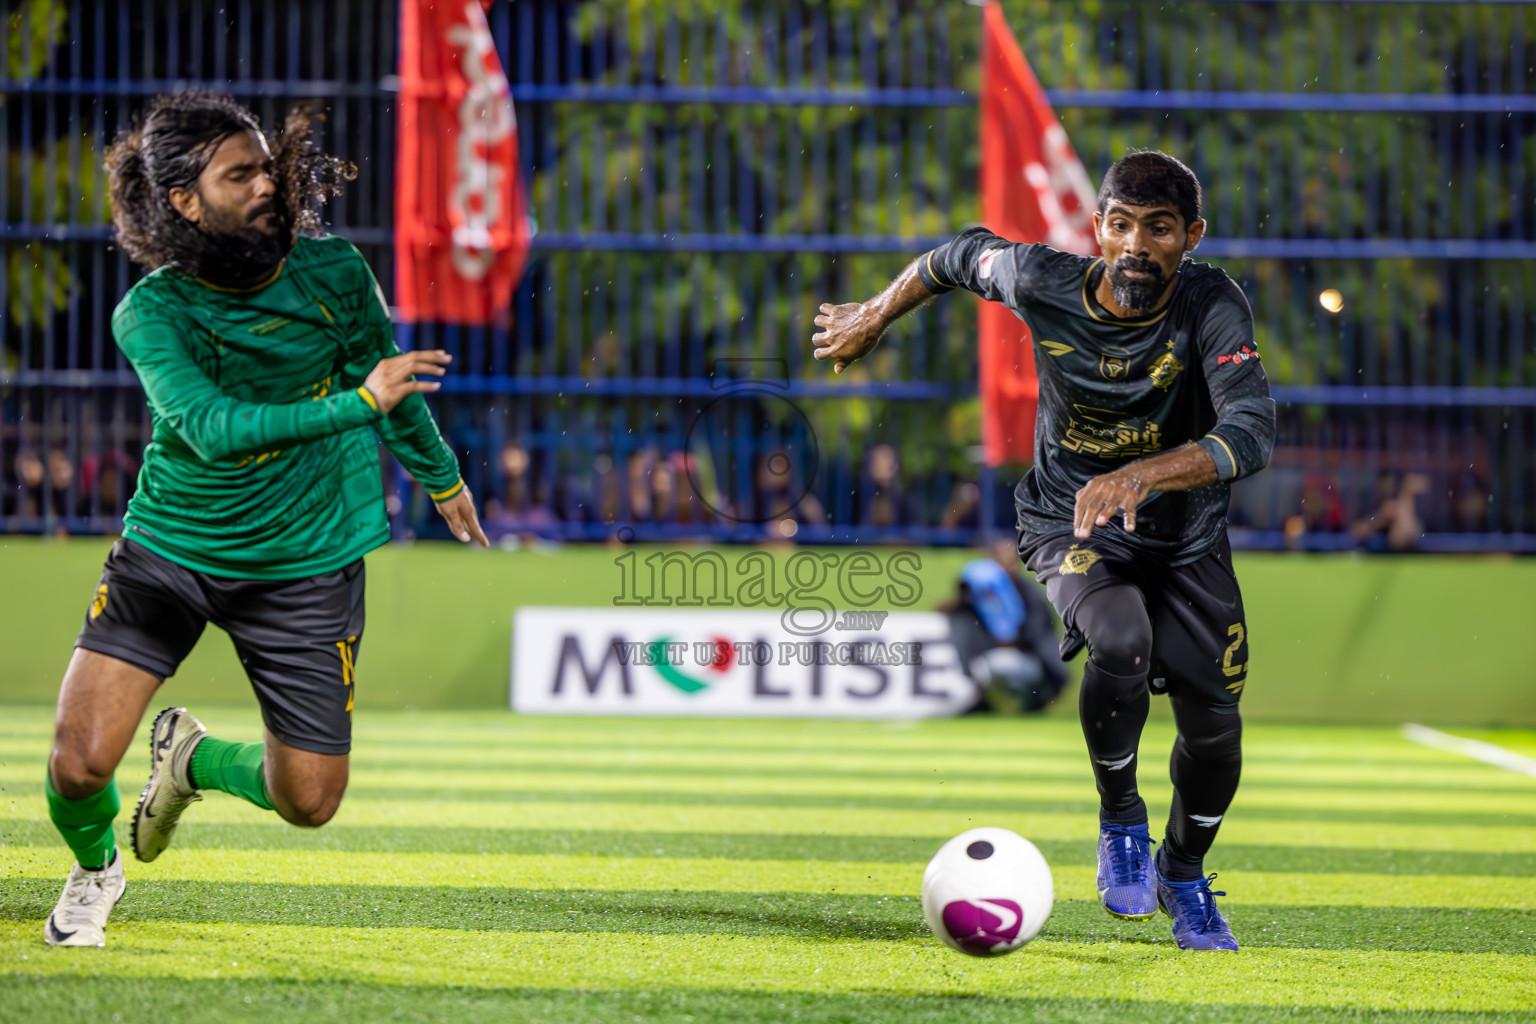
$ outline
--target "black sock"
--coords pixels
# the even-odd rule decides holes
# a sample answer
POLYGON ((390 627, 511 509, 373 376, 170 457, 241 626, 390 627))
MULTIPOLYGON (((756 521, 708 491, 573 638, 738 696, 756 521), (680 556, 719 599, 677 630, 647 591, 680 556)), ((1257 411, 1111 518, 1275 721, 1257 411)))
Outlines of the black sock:
POLYGON ((1175 792, 1158 868, 1166 877, 1175 880, 1193 880, 1204 876, 1203 859, 1215 840, 1221 822, 1235 794, 1241 771, 1241 721, 1237 705, 1210 705, 1187 698, 1171 700, 1179 732, 1170 763, 1175 792))
POLYGON ((1145 673, 1135 676, 1117 676, 1102 670, 1090 659, 1084 670, 1080 695, 1080 716, 1101 803, 1100 821, 1131 825, 1148 822, 1148 811, 1137 789, 1136 754, 1150 704, 1145 673))

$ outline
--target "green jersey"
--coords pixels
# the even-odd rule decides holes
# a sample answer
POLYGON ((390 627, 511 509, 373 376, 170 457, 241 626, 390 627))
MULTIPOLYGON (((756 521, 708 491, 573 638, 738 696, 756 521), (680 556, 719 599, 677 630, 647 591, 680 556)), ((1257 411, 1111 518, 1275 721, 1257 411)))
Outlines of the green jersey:
POLYGON ((186 568, 234 578, 295 579, 321 574, 348 564, 389 539, 375 433, 437 502, 450 498, 463 487, 456 459, 441 436, 421 394, 410 395, 385 417, 362 382, 380 359, 398 354, 382 293, 361 253, 346 239, 300 237, 288 258, 267 282, 240 292, 217 288, 168 265, 141 279, 117 306, 112 323, 116 343, 140 376, 152 413, 153 433, 125 519, 124 535, 186 568))

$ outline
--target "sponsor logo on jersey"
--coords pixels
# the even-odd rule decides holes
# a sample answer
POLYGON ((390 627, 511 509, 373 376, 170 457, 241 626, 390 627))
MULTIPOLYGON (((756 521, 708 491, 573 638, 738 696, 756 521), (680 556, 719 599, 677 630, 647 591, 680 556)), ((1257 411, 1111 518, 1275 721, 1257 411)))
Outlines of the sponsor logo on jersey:
POLYGON ((1128 366, 1128 359, 1123 356, 1105 354, 1101 356, 1100 367, 1101 374, 1106 380, 1115 381, 1123 380, 1127 376, 1128 366))
POLYGON ((1102 556, 1097 552, 1090 549, 1086 549, 1074 544, 1066 553, 1059 568, 1059 572, 1064 575, 1075 574, 1086 575, 1093 565, 1100 561, 1102 556))
POLYGON ((1047 340, 1043 340, 1038 343, 1050 354, 1055 357, 1059 357, 1076 350, 1071 346, 1060 342, 1047 340))
POLYGON ((1259 352, 1245 345, 1236 353, 1218 356, 1217 361, 1218 365, 1229 364, 1239 365, 1250 360, 1260 360, 1259 352))
POLYGON ((1162 450, 1162 433, 1159 425, 1141 418, 1126 420, 1118 419, 1115 411, 1074 404, 1075 415, 1069 416, 1068 428, 1064 437, 1058 442, 1064 449, 1099 458, 1120 458, 1146 455, 1162 450))
POLYGON ((992 264, 1004 250, 1000 248, 993 248, 982 254, 978 261, 978 277, 983 280, 990 278, 992 271, 992 264))

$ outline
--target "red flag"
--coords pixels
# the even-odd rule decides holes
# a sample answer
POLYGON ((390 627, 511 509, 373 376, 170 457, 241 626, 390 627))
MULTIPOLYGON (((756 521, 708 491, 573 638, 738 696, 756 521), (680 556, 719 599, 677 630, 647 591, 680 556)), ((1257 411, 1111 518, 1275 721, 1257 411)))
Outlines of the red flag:
POLYGON ((396 213, 397 302, 403 318, 484 325, 509 308, 511 294, 524 268, 531 239, 518 163, 516 121, 508 81, 500 63, 481 0, 402 0, 396 213))
MULTIPOLYGON (((1091 255, 1098 253, 1090 216, 1096 204, 1095 191, 996 1, 990 0, 985 7, 981 104, 981 182, 983 222, 991 231, 1016 242, 1043 242, 1062 250, 1091 255)), ((982 302, 979 314, 979 352, 984 454, 989 465, 1033 461, 1034 422, 1039 391, 1029 328, 1001 303, 982 302)))

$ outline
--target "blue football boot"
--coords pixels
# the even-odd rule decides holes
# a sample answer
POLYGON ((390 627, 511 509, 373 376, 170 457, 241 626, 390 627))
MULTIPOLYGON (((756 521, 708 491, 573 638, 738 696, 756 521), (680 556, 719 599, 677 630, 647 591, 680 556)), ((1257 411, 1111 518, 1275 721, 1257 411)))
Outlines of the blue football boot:
POLYGON ((1156 880, 1158 905, 1172 920, 1172 932, 1179 949, 1208 951, 1237 951, 1238 943, 1215 903, 1214 896, 1226 896, 1225 892, 1211 890, 1211 883, 1218 875, 1213 872, 1207 877, 1190 881, 1165 880, 1158 871, 1156 880))
POLYGON ((1123 920, 1140 921, 1148 920, 1157 914, 1158 903, 1153 881, 1151 840, 1147 824, 1127 826, 1105 821, 1101 826, 1097 852, 1098 858, 1097 888, 1103 908, 1112 916, 1123 920))

